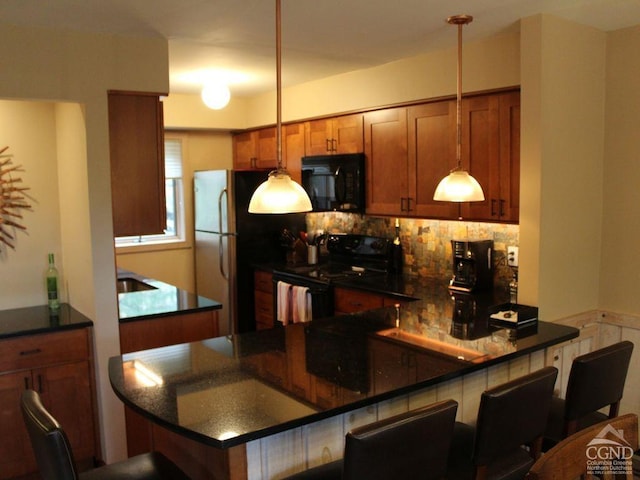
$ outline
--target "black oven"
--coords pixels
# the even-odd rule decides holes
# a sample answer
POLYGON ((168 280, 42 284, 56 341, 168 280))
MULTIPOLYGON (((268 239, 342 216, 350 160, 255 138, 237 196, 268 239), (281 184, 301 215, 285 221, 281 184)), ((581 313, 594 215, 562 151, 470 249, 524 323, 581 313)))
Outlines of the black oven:
POLYGON ((322 156, 302 157, 302 185, 307 192, 311 200, 313 211, 337 211, 365 213, 365 177, 364 173, 365 157, 363 153, 354 154, 338 154, 322 156))

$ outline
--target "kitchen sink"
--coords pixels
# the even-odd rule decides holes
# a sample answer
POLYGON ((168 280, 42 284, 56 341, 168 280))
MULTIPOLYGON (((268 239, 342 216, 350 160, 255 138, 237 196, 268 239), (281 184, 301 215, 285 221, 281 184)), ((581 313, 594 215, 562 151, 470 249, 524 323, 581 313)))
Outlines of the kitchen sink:
POLYGON ((119 278, 117 281, 117 293, 126 293, 142 291, 153 290, 157 288, 139 280, 132 278, 126 277, 128 278, 119 278))

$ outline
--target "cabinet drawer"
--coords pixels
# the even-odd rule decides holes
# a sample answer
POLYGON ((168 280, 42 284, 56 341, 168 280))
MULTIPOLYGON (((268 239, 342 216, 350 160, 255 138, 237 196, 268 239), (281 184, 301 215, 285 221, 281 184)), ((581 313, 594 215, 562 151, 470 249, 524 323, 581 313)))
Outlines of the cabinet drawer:
POLYGON ((335 310, 338 312, 351 313, 384 307, 384 297, 380 295, 354 290, 335 288, 335 310))
POLYGON ((87 329, 76 329, 62 332, 49 333, 15 338, 0 341, 0 371, 7 371, 31 368, 72 361, 89 359, 89 346, 87 329))
POLYGON ((273 294, 261 291, 255 291, 255 309, 256 325, 257 329, 270 328, 274 327, 273 308, 273 294))
POLYGON ((257 269, 254 274, 255 290, 260 290, 258 291, 273 293, 272 273, 263 271, 257 269))

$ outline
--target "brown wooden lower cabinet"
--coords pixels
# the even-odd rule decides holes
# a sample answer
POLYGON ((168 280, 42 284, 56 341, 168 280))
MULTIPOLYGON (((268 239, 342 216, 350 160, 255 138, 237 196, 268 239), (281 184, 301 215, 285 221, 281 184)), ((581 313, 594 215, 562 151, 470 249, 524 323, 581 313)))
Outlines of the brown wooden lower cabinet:
MULTIPOLYGON (((186 314, 119 323, 121 354, 178 344, 198 341, 218 336, 218 315, 216 310, 194 311, 186 314)), ((148 420, 131 409, 125 406, 125 415, 128 455, 132 456, 151 451, 152 447, 151 436, 151 424, 148 420)))
POLYGON ((335 315, 341 315, 379 308, 386 306, 393 306, 394 304, 403 303, 404 301, 397 298, 386 295, 359 290, 336 287, 334 291, 334 311, 335 315))
POLYGON ((0 478, 4 479, 35 473, 38 469, 20 409, 20 396, 25 389, 33 389, 39 392, 45 406, 64 427, 79 465, 92 465, 99 456, 98 426, 93 369, 91 333, 88 328, 32 335, 0 341, 0 437, 0 478))

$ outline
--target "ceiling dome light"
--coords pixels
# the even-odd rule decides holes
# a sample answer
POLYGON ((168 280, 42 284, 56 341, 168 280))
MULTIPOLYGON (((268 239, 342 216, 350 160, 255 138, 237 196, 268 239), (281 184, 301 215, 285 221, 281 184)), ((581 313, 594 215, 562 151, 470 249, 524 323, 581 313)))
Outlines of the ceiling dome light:
POLYGON ((462 133, 461 116, 462 92, 462 27, 472 21, 473 17, 469 15, 456 15, 448 18, 447 23, 458 26, 458 52, 457 75, 457 125, 456 158, 457 166, 444 178, 438 184, 433 197, 434 201, 462 202, 481 201, 485 200, 484 194, 482 188, 476 179, 463 169, 461 165, 461 153, 462 133))
POLYGON ((219 110, 227 106, 230 100, 230 91, 227 85, 221 82, 215 81, 213 82, 208 82, 204 85, 201 93, 201 97, 205 105, 210 109, 219 110))

